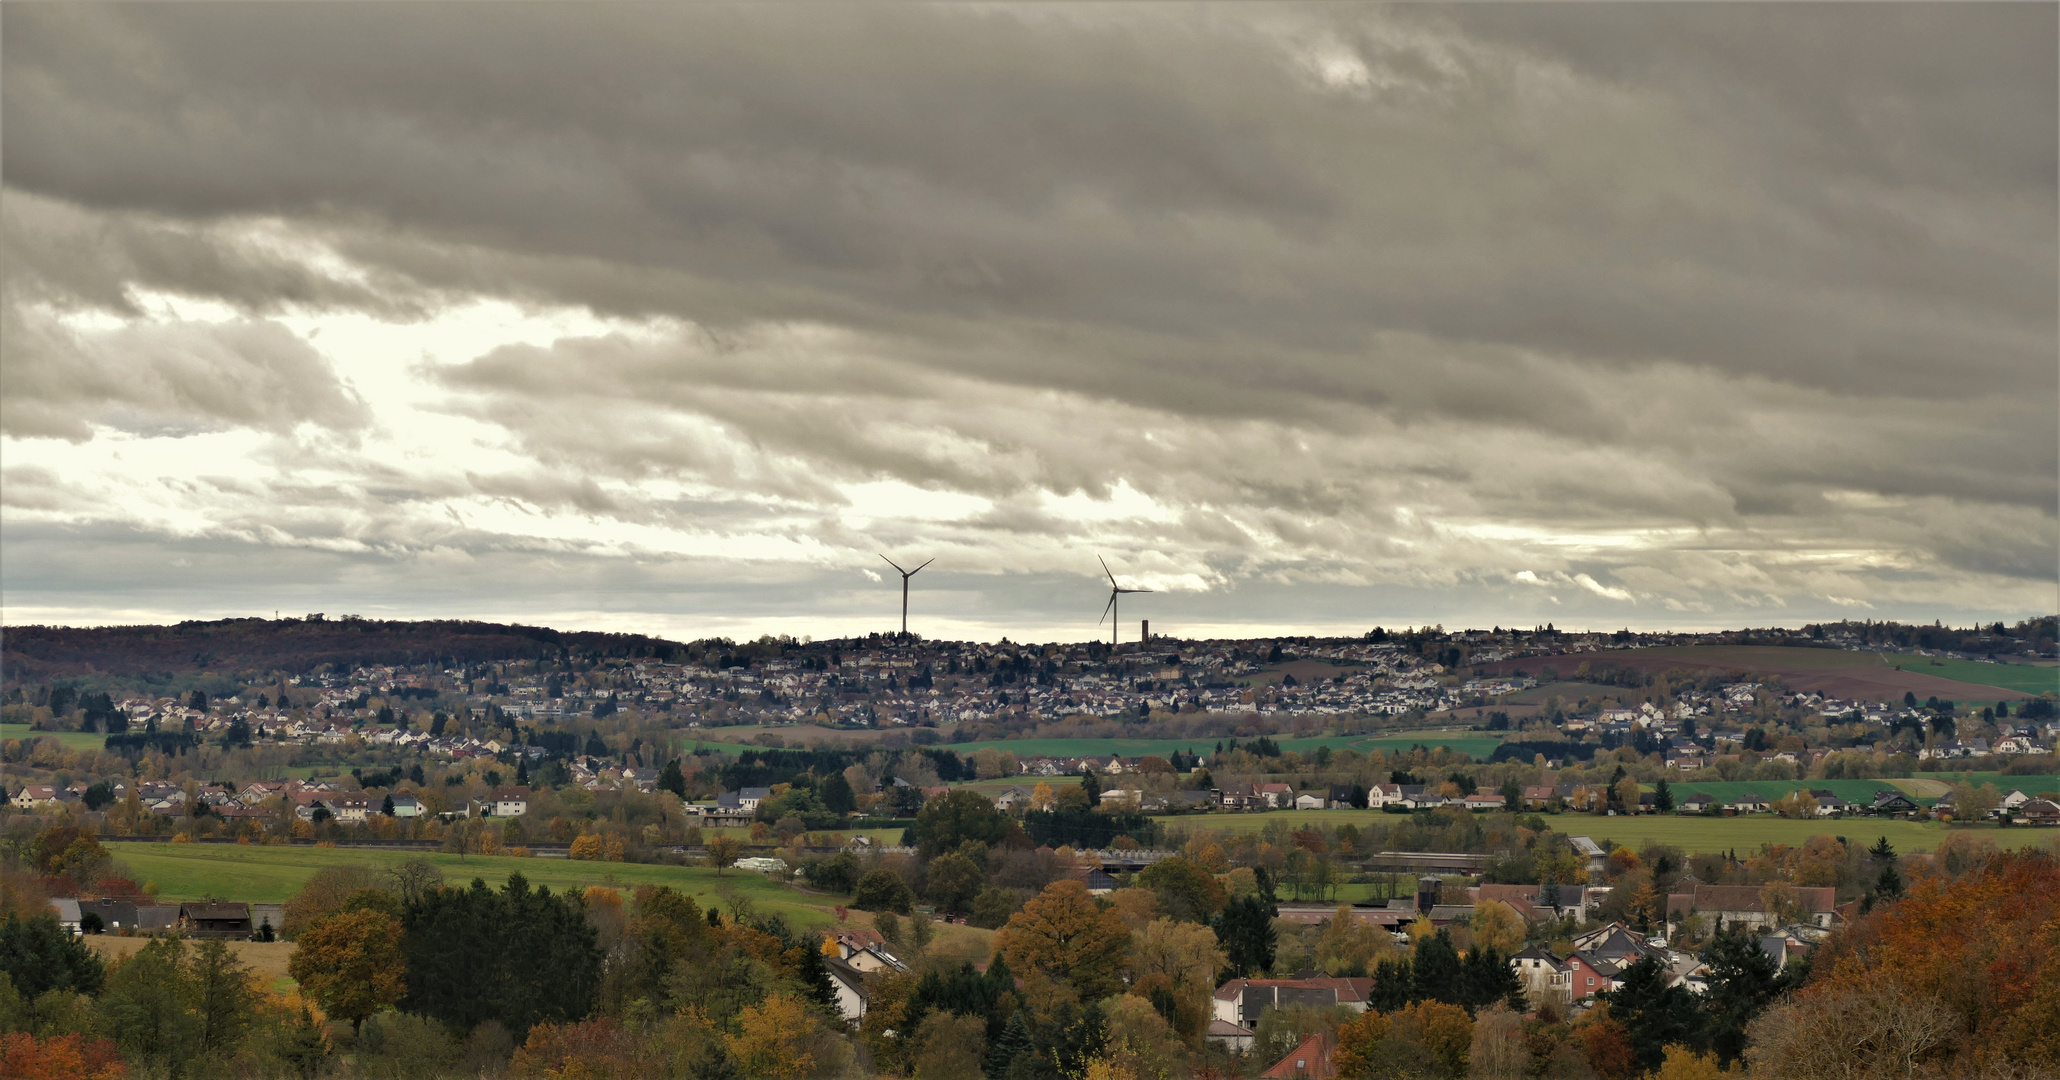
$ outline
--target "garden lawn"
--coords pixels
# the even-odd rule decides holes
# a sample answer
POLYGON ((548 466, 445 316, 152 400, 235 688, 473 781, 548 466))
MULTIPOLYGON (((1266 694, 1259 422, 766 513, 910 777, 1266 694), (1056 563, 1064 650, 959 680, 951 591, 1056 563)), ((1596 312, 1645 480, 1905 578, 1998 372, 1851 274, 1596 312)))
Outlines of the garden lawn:
MULTIPOLYGON (((1585 835, 1635 848, 1654 842, 1674 845, 1690 853, 1709 851, 1755 851, 1764 843, 1799 845, 1813 835, 1839 835, 1867 840, 1885 835, 1899 852, 1929 851, 1950 828, 1939 823, 1868 819, 1787 820, 1770 814, 1724 818, 1666 815, 1606 817, 1573 814, 1541 815, 1549 827, 1564 835, 1585 835)), ((1198 831, 1210 828, 1252 832, 1277 819, 1297 827, 1308 824, 1331 828, 1344 824, 1392 823, 1397 817, 1375 810, 1330 810, 1200 815, 1159 819, 1164 823, 1198 831)), ((1954 826, 1958 829, 1978 831, 2001 847, 2045 846, 2060 838, 2060 830, 2024 828, 2004 830, 1989 826, 1954 826)))
POLYGON ((517 870, 534 886, 549 885, 555 892, 601 885, 627 891, 641 885, 666 885, 695 896, 704 907, 721 901, 731 890, 755 903, 760 912, 779 914, 797 927, 833 922, 832 899, 809 896, 756 872, 729 869, 718 875, 712 868, 490 856, 445 854, 363 848, 324 848, 297 846, 111 842, 105 843, 111 854, 129 866, 136 881, 156 883, 162 900, 214 898, 260 903, 283 903, 322 867, 337 865, 390 865, 412 858, 428 858, 442 870, 448 884, 463 885, 478 876, 497 889, 517 870))

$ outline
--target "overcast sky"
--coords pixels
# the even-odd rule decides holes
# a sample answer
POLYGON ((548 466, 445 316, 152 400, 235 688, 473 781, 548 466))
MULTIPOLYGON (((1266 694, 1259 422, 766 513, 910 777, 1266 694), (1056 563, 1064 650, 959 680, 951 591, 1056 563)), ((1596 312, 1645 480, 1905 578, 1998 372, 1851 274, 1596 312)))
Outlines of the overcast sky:
POLYGON ((1760 627, 1839 617, 2006 620, 2060 609, 2056 8, 2052 5, 1039 6, 12 3, 4 19, 4 284, 0 284, 0 580, 7 622, 97 623, 316 611, 383 617, 482 617, 673 635, 844 634, 896 627, 900 583, 878 556, 937 563, 915 579, 912 628, 936 637, 1087 639, 1106 600, 1097 553, 1133 586, 1122 618, 1181 635, 1359 631, 1377 624, 1760 627))

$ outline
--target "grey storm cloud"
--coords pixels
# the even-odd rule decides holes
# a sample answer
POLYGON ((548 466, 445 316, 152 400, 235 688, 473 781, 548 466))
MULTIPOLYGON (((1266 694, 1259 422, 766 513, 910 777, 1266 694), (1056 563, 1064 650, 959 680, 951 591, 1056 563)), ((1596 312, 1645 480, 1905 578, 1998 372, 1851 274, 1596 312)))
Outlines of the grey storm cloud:
MULTIPOLYGON (((885 6, 881 5, 8 5, 3 20, 5 436, 21 444, 245 429, 265 436, 193 535, 360 559, 637 557, 677 568, 786 539, 811 574, 854 565, 879 544, 934 545, 979 574, 1063 575, 1086 546, 1110 546, 1171 587, 1254 599, 1261 582, 1448 589, 1478 605, 1580 603, 1722 613, 1788 604, 2033 611, 2054 605, 2060 490, 2056 13, 2050 5, 885 6), (482 299, 605 323, 443 354, 347 361, 310 324, 361 318, 405 334, 482 299), (482 462, 391 448, 425 427, 463 432, 482 462), (947 500, 900 517, 867 484, 947 500)), ((88 524, 46 492, 62 461, 37 459, 5 502, 17 522, 88 524)), ((115 514, 109 549, 147 551, 149 529, 115 514)))
POLYGON ((91 439, 94 423, 131 431, 193 430, 224 426, 285 430, 305 421, 340 430, 364 426, 370 415, 364 403, 340 384, 331 368, 304 339, 275 324, 250 320, 211 326, 180 325, 135 327, 86 338, 11 303, 0 309, 0 333, 7 337, 6 363, 0 366, 0 430, 10 435, 91 439))

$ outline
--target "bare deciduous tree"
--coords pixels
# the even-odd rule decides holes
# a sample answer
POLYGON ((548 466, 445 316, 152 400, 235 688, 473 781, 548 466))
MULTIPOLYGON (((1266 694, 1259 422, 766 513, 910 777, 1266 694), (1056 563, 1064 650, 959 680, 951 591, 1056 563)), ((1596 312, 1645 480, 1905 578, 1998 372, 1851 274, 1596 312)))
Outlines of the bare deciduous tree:
POLYGON ((1831 987, 1774 1005, 1750 1025, 1746 1057, 1753 1073, 1795 1080, 1884 1080, 1935 1075, 1928 1058, 1951 1041, 1954 1019, 1944 1004, 1930 995, 1907 992, 1899 986, 1885 982, 1862 989, 1831 987))

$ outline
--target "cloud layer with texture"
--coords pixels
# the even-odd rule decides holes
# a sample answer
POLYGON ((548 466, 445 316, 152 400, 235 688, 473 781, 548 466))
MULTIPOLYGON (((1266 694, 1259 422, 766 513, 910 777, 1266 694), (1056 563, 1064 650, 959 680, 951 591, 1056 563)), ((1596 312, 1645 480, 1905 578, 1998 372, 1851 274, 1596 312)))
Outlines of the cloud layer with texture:
POLYGON ((82 623, 297 611, 496 617, 688 635, 891 630, 900 595, 878 554, 939 561, 916 580, 916 629, 942 636, 1082 639, 1105 601, 1096 554, 1151 594, 1122 609, 1175 634, 1323 631, 1412 623, 1651 627, 1794 624, 1823 617, 2010 619, 2060 608, 2060 258, 2052 5, 979 6, 310 4, 7 5, 4 23, 0 436, 6 620, 82 623))

